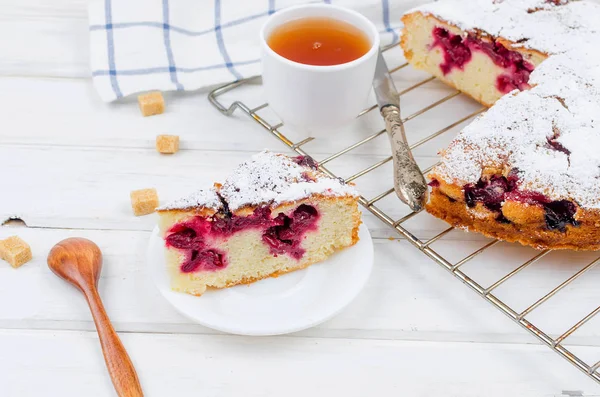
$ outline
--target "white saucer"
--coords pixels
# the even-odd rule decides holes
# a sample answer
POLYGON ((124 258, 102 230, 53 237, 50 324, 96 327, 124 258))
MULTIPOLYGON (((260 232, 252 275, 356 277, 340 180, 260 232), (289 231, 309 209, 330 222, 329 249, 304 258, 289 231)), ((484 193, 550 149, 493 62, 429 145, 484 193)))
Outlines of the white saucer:
POLYGON ((373 245, 369 231, 363 223, 359 231, 360 241, 354 246, 335 254, 327 260, 304 269, 273 278, 269 278, 247 285, 242 285, 220 290, 208 290, 200 297, 172 291, 164 257, 164 242, 159 236, 158 226, 153 231, 149 242, 147 261, 154 281, 163 296, 180 312, 194 321, 216 330, 243 335, 273 335, 289 333, 309 328, 324 322, 339 313, 355 298, 365 285, 370 275, 373 264, 373 245))

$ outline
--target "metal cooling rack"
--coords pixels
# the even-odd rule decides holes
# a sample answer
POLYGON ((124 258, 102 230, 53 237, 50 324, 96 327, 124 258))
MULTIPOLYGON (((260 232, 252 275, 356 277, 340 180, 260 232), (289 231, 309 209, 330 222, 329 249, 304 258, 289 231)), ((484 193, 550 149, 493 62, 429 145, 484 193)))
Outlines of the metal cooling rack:
MULTIPOLYGON (((426 241, 418 238, 403 224, 419 213, 414 211, 398 219, 394 219, 376 205, 381 200, 395 192, 391 188, 372 198, 361 196, 359 200, 360 204, 380 220, 409 241, 418 249, 469 287, 476 293, 533 335, 550 348, 600 384, 600 361, 593 363, 587 363, 564 346, 563 342, 577 330, 600 312, 600 305, 555 339, 526 319, 532 312, 562 289, 566 287, 600 262, 600 257, 588 264, 521 312, 517 311, 494 295, 493 291, 518 273, 547 255, 551 250, 541 251, 487 287, 481 285, 461 271, 462 266, 501 241, 492 241, 453 264, 430 246, 452 231, 454 227, 450 227, 426 241)), ((222 114, 229 116, 238 110, 248 115, 288 147, 300 155, 310 155, 302 147, 315 139, 310 137, 295 143, 286 137, 280 130, 284 123, 273 125, 257 113, 268 106, 267 102, 252 109, 239 100, 226 107, 218 97, 243 85, 261 83, 261 76, 255 76, 230 83, 214 90, 210 93, 208 99, 222 114)), ((324 159, 318 161, 320 170, 333 177, 339 177, 325 167, 329 162, 377 138, 387 139, 385 128, 351 145, 324 159)), ((481 108, 411 145, 411 150, 439 136, 483 112, 486 108, 481 108)), ((412 120, 462 93, 456 89, 450 94, 404 118, 404 122, 412 120)), ((349 182, 366 175, 392 160, 390 156, 344 179, 349 182)), ((434 80, 436 77, 429 77, 401 91, 400 97, 434 80)), ((393 74, 408 66, 407 62, 389 70, 393 74)), ((376 109, 375 105, 359 113, 359 118, 376 109)), ((426 175, 437 163, 423 171, 426 175)), ((384 52, 398 45, 385 46, 384 52)))

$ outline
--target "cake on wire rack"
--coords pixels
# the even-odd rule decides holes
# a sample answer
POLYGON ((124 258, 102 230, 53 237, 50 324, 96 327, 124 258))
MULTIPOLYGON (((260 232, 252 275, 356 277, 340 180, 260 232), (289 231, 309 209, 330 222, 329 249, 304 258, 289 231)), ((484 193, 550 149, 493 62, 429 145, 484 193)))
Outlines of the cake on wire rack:
POLYGON ((600 156, 597 149, 600 145, 600 53, 596 50, 600 37, 600 4, 589 1, 505 0, 477 0, 466 3, 459 0, 443 0, 409 11, 403 18, 402 47, 409 62, 417 68, 425 70, 491 108, 464 129, 442 154, 442 163, 431 172, 432 197, 427 209, 430 213, 456 226, 508 241, 515 241, 538 248, 590 250, 600 250, 600 156))

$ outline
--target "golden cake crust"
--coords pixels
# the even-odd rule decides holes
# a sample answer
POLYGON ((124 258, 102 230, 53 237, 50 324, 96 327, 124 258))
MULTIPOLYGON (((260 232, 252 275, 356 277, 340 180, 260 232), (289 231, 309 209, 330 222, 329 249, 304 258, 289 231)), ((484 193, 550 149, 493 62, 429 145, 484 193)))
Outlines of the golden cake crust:
MULTIPOLYGON (((426 208, 429 213, 447 222, 455 227, 477 232, 489 237, 511 242, 516 242, 539 249, 600 250, 600 210, 578 210, 577 217, 580 223, 578 227, 568 225, 565 232, 554 230, 548 230, 545 225, 536 222, 510 223, 499 223, 494 216, 475 215, 486 210, 477 207, 471 209, 462 201, 454 200, 445 195, 439 189, 434 188, 426 208)), ((526 208, 523 203, 521 209, 523 218, 535 211, 535 208, 526 208)))

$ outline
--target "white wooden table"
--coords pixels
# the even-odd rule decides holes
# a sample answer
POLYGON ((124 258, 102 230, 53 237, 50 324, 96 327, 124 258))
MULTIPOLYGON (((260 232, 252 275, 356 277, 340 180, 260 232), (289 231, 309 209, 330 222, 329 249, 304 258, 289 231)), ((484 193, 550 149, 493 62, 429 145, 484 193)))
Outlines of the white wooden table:
MULTIPOLYGON (((364 218, 375 239, 375 269, 366 289, 343 313, 321 326, 289 336, 255 338, 220 334, 186 320, 162 299, 149 278, 143 256, 155 217, 133 217, 129 205, 129 190, 156 186, 164 201, 223 176, 236 164, 262 148, 285 151, 285 147, 243 116, 225 118, 209 105, 205 93, 167 95, 167 113, 158 117, 142 118, 134 101, 110 106, 99 101, 89 79, 86 0, 3 0, 0 4, 0 100, 2 127, 0 131, 0 223, 13 216, 22 219, 28 227, 11 224, 0 227, 0 239, 17 233, 31 244, 35 259, 18 270, 0 262, 0 396, 114 396, 88 309, 78 293, 51 273, 44 262, 51 246, 65 237, 80 236, 94 240, 106 255, 99 293, 136 366, 147 396, 303 396, 308 395, 381 396, 600 396, 600 386, 594 383, 447 274, 405 241, 398 239, 367 213, 364 218), (182 150, 169 158, 154 151, 154 138, 159 133, 180 134, 182 150)), ((590 277, 565 291, 564 299, 548 301, 537 320, 546 323, 546 330, 556 335, 598 304, 600 272, 592 272, 590 277)), ((512 298, 531 303, 572 273, 569 254, 562 254, 561 259, 525 272, 514 281, 521 291, 512 298)), ((518 262, 521 248, 506 244, 482 267, 474 269, 481 277, 498 277, 518 262)), ((583 357, 600 358, 600 324, 595 320, 571 338, 573 349, 583 357)), ((388 149, 383 141, 347 155, 335 165, 342 172, 384 158, 388 149)), ((449 252, 472 250, 484 241, 478 236, 455 233, 438 247, 449 252)), ((432 235, 436 220, 428 219, 419 224, 421 235, 432 235)), ((368 180, 358 184, 368 194, 378 193, 368 180)), ((322 157, 332 152, 326 144, 313 150, 322 157)), ((434 161, 425 151, 416 153, 421 162, 434 161)), ((443 89, 435 84, 425 91, 428 97, 443 89)), ((473 103, 459 99, 459 106, 475 108, 473 103)), ((436 141, 429 148, 429 153, 446 142, 436 141)))

